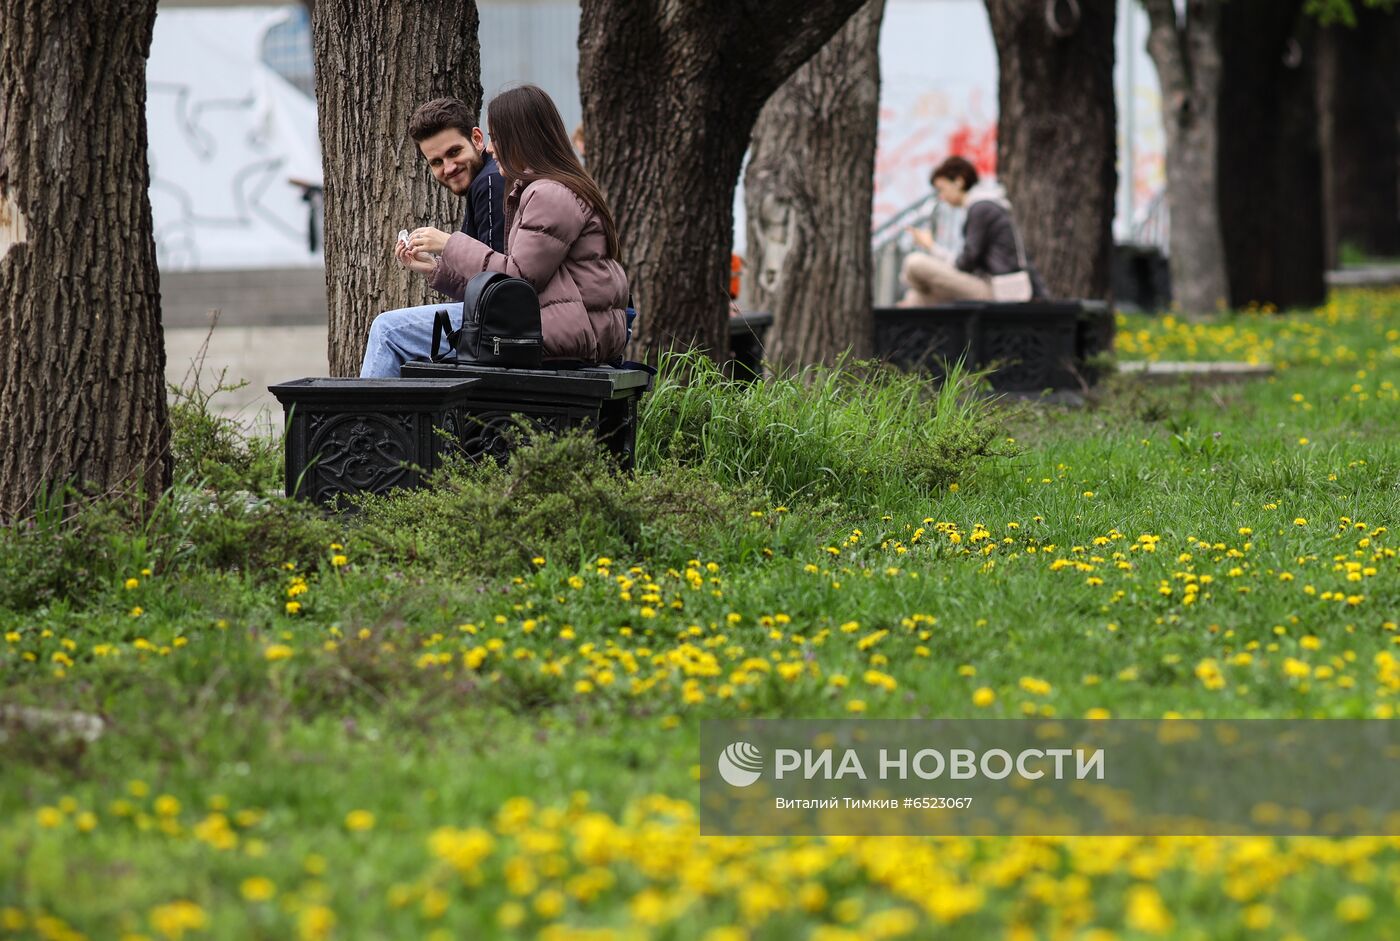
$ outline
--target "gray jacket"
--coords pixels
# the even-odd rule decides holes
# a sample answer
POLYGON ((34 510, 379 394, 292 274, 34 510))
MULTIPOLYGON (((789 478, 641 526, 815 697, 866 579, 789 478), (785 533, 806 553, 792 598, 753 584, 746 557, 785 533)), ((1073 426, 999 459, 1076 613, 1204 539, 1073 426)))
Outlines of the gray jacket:
MULTIPOLYGON (((1022 269, 1018 255, 1011 208, 1000 186, 988 183, 980 183, 969 192, 964 230, 964 246, 954 264, 960 270, 981 276, 987 276, 1013 273, 1022 269)), ((1044 285, 1027 252, 1027 269, 1030 273, 1035 298, 1048 296, 1044 285)))

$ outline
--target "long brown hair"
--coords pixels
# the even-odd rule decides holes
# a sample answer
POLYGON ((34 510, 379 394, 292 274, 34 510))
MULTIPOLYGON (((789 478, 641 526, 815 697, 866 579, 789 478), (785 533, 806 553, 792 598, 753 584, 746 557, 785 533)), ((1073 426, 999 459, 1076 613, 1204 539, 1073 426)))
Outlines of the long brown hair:
POLYGON ((492 99, 487 108, 488 126, 498 163, 504 177, 528 180, 549 179, 566 186, 598 214, 606 237, 608 255, 616 260, 621 254, 615 223, 600 188, 580 162, 571 144, 558 109, 545 91, 535 85, 525 84, 502 92, 492 99))

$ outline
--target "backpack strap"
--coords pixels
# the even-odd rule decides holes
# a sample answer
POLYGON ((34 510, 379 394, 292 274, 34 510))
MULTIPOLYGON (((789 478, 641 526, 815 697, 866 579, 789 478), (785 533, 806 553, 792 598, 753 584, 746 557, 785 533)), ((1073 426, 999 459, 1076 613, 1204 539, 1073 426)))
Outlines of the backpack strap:
POLYGON ((430 355, 433 362, 441 362, 447 359, 448 353, 455 353, 455 347, 458 331, 454 331, 451 324, 449 311, 445 309, 436 311, 434 321, 432 343, 430 355), (445 334, 448 342, 448 349, 440 355, 438 351, 441 339, 445 334))
POLYGON ((1020 266, 1019 270, 1028 271, 1029 265, 1022 240, 1014 216, 1014 211, 1008 207, 1007 212, 1008 222, 1012 231, 1017 251, 1018 261, 1020 266))

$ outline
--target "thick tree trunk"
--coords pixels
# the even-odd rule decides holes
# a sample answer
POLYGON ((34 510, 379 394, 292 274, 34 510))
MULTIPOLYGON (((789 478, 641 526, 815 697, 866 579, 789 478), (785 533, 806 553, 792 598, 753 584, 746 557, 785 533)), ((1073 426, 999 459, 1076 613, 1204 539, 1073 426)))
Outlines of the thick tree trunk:
POLYGON ((1167 199, 1170 215, 1170 264, 1174 304, 1187 314, 1212 313, 1228 303, 1228 286, 1220 225, 1216 171, 1217 119, 1221 66, 1218 38, 1220 0, 1188 0, 1184 19, 1179 20, 1173 0, 1143 0, 1151 22, 1147 48, 1157 68, 1162 97, 1166 144, 1167 199))
POLYGON ((746 174, 748 301, 752 309, 772 311, 774 319, 766 352, 768 360, 790 370, 814 363, 832 364, 846 351, 861 359, 872 352, 871 289, 872 258, 870 236, 880 80, 878 40, 886 0, 870 0, 815 57, 793 74, 765 105, 755 126, 746 174))
POLYGON ((481 106, 477 8, 474 0, 425 0, 411 4, 321 0, 315 4, 313 25, 318 115, 325 183, 325 262, 329 309, 328 354, 333 375, 358 375, 370 323, 380 311, 444 299, 428 288, 423 277, 401 269, 391 251, 399 229, 429 225, 455 232, 462 214, 461 202, 432 178, 406 128, 413 110, 422 102, 442 95, 460 98, 475 110, 481 106))
POLYGON ((727 347, 728 286, 735 186, 753 126, 766 99, 801 65, 822 47, 862 4, 863 0, 775 0, 763 3, 728 0, 582 0, 579 74, 589 168, 608 196, 623 245, 623 259, 640 313, 635 355, 652 358, 661 350, 700 347, 721 358, 727 347))
POLYGON ((62 481, 93 491, 139 486, 149 500, 169 485, 170 465, 158 278, 149 197, 146 119, 146 64, 152 37, 157 0, 85 6, 81 12, 39 0, 10 0, 0 10, 0 443, 0 520, 28 512, 40 490, 62 481))
POLYGON ((1115 0, 1063 0, 1049 4, 1019 0, 985 0, 999 60, 998 176, 1007 190, 1030 257, 1055 297, 1100 298, 1108 296, 1113 242, 1112 231, 1116 185, 1116 120, 1113 85, 1115 0))
POLYGON ((1314 24, 1303 15, 1303 0, 1230 0, 1222 5, 1220 43, 1224 64, 1221 87, 1218 157, 1221 221, 1232 304, 1238 307, 1258 302, 1280 308, 1317 305, 1325 301, 1323 191, 1315 90, 1314 24))
POLYGON ((1321 115, 1323 165, 1326 183, 1328 261, 1335 266, 1344 245, 1372 256, 1400 257, 1400 67, 1395 58, 1400 49, 1400 14, 1356 6, 1357 27, 1335 25, 1321 32, 1319 58, 1319 108, 1321 115))

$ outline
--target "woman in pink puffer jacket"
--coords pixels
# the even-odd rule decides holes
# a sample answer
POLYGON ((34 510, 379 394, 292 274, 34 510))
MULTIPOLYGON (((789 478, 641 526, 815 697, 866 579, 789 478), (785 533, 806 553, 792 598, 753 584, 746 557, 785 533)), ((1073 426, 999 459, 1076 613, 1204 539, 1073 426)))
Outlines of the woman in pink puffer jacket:
MULTIPOLYGON (((402 265, 426 275, 432 287, 460 301, 470 278, 484 271, 499 271, 529 281, 539 294, 545 358, 601 363, 619 359, 626 341, 627 277, 618 261, 619 247, 616 227, 600 189, 578 160, 555 104, 541 88, 526 84, 501 93, 487 106, 488 127, 496 159, 510 188, 505 198, 506 250, 503 254, 464 233, 447 233, 429 226, 411 232, 407 246, 399 245, 394 252, 402 265)), ((430 358, 432 317, 406 310, 379 315, 371 331, 365 363, 430 358)))

